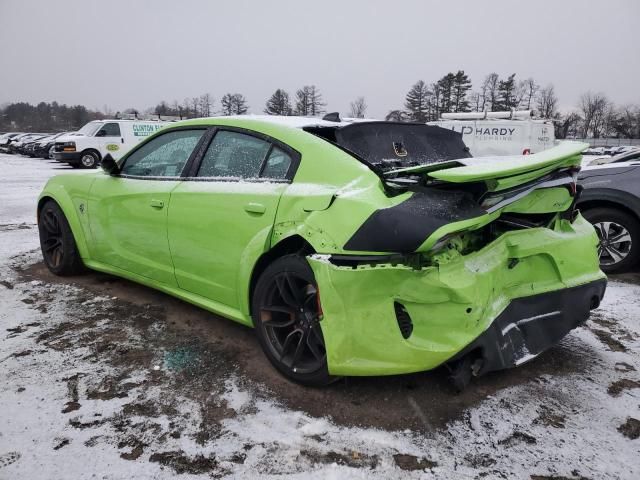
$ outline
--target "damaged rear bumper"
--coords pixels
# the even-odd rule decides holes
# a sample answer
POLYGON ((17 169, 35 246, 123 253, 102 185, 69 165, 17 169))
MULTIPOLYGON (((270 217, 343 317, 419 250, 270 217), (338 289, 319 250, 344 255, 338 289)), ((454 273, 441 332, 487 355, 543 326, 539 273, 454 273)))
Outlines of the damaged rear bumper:
POLYGON ((554 229, 536 228, 508 232, 480 250, 443 264, 418 270, 407 265, 378 264, 353 267, 334 265, 328 257, 312 256, 309 261, 318 283, 324 317, 321 323, 326 345, 329 370, 333 375, 379 375, 407 373, 428 370, 473 351, 482 358, 479 374, 524 363, 556 343, 588 318, 590 309, 598 305, 606 287, 606 277, 600 270, 596 251, 597 239, 593 227, 580 216, 572 223, 565 220, 559 221, 554 229))
POLYGON ((521 298, 513 299, 502 313, 491 323, 490 327, 451 360, 455 360, 471 354, 472 358, 481 360, 476 375, 481 375, 492 371, 515 367, 533 359, 541 353, 559 342, 568 332, 581 325, 588 319, 590 310, 598 307, 606 288, 606 280, 602 279, 575 287, 521 298))

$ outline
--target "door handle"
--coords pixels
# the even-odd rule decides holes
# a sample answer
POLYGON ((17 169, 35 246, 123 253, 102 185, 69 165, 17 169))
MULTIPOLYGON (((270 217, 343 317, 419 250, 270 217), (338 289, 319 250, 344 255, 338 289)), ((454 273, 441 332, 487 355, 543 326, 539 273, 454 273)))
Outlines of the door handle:
POLYGON ((244 207, 245 211, 246 211, 250 213, 260 214, 264 214, 266 210, 266 208, 263 204, 251 202, 252 203, 245 204, 244 207))
POLYGON ((151 207, 159 209, 161 209, 164 207, 164 203, 162 200, 152 199, 150 203, 151 207))
POLYGON ((121 137, 121 143, 124 144, 124 139, 125 138, 121 137))

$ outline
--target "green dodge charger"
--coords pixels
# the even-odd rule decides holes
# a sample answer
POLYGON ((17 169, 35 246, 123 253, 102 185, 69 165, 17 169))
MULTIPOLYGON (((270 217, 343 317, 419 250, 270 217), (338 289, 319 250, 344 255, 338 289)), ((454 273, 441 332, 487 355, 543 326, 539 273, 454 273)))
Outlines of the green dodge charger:
POLYGON ((454 385, 462 389, 474 375, 516 366, 537 356, 585 321, 603 297, 607 279, 599 268, 596 233, 575 208, 581 189, 576 183, 584 143, 566 143, 532 156, 472 158, 458 133, 425 124, 342 120, 335 113, 322 118, 244 116, 187 120, 167 126, 137 146, 117 162, 107 155, 98 174, 53 176, 40 195, 37 213, 43 259, 50 270, 57 275, 75 275, 87 268, 121 276, 160 290, 235 321, 254 327, 264 354, 280 372, 294 381, 309 385, 323 385, 340 376, 401 374, 447 366, 454 385))

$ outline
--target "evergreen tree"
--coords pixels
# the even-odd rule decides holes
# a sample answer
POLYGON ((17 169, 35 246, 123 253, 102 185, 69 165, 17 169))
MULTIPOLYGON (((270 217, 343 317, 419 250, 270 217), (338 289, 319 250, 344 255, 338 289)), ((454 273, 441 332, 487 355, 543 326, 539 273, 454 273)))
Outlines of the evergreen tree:
POLYGON ((494 108, 492 105, 492 111, 506 111, 517 107, 518 103, 518 99, 516 97, 516 90, 515 73, 509 76, 506 80, 500 80, 497 87, 498 97, 498 104, 494 108))
POLYGON ((438 98, 439 96, 438 108, 440 113, 448 112, 452 112, 452 96, 454 87, 455 77, 454 73, 449 73, 444 76, 437 82, 438 90, 438 98))
POLYGON ((248 108, 247 103, 245 98, 242 94, 236 93, 232 94, 228 93, 222 97, 221 102, 222 110, 221 114, 226 116, 235 115, 242 115, 248 112, 248 108))
POLYGON ((464 71, 458 70, 454 77, 451 100, 452 112, 467 112, 470 110, 469 105, 469 101, 467 98, 468 93, 472 87, 471 81, 464 71))
POLYGON ((405 106, 410 120, 423 123, 427 121, 430 107, 430 98, 432 95, 424 81, 419 80, 410 89, 405 98, 405 106))
POLYGON ((274 93, 269 99, 266 103, 266 107, 263 112, 270 115, 291 115, 292 111, 291 105, 288 93, 281 89, 277 89, 274 93))
POLYGON ((304 116, 315 116, 325 112, 323 108, 326 104, 323 101, 321 94, 315 85, 305 86, 296 92, 295 111, 295 115, 304 116))

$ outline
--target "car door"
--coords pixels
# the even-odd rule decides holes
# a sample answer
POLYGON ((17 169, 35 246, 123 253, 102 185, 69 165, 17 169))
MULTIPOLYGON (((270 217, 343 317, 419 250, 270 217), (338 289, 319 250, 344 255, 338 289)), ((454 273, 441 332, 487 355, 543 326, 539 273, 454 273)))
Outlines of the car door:
POLYGON ((176 285, 167 237, 167 214, 171 192, 179 185, 181 173, 207 129, 181 129, 169 131, 156 137, 133 151, 125 158, 119 174, 99 176, 92 185, 88 205, 88 213, 92 239, 92 258, 102 263, 172 286, 176 285))
POLYGON ((186 179, 172 192, 168 223, 168 233, 177 282, 180 288, 234 308, 240 306, 238 284, 241 265, 253 265, 259 256, 268 246, 279 200, 288 183, 297 153, 283 145, 274 145, 272 141, 245 131, 222 129, 217 131, 198 165, 194 165, 193 177, 186 179))
POLYGON ((101 156, 104 156, 108 153, 112 155, 116 159, 120 158, 123 152, 124 137, 123 137, 120 125, 118 122, 107 122, 96 132, 95 136, 98 140, 99 149, 101 156))

